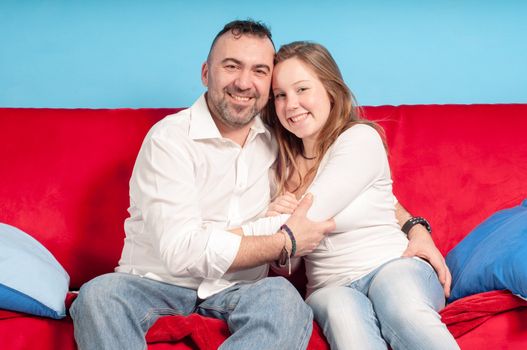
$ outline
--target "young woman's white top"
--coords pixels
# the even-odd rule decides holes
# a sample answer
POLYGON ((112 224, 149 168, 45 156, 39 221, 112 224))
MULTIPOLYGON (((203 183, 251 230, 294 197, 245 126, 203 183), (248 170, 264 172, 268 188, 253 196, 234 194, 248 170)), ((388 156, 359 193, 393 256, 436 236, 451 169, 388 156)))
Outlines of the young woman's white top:
MULTIPOLYGON (((395 206, 396 200, 392 192, 392 183, 387 155, 381 137, 375 129, 365 124, 356 124, 341 134, 325 154, 315 177, 307 192, 314 194, 314 202, 308 213, 310 220, 319 221, 334 217, 336 224, 336 230, 325 238, 315 250, 305 258, 308 281, 307 291, 308 295, 319 288, 336 285, 346 285, 362 277, 384 263, 401 256, 408 244, 407 236, 400 230, 395 214, 395 206)), ((288 216, 281 216, 261 219, 253 224, 244 226, 244 232, 257 235, 275 233, 288 216)))

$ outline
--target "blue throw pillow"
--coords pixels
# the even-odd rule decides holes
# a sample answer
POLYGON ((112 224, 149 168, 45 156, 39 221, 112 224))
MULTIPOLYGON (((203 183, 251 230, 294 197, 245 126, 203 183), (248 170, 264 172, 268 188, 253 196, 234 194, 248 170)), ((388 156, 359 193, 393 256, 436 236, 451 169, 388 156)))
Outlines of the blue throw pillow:
POLYGON ((58 319, 64 317, 66 313, 65 306, 65 299, 69 285, 69 275, 46 248, 29 235, 14 227, 0 223, 0 308, 58 319))
POLYGON ((527 300, 527 199, 520 205, 512 208, 499 211, 491 216, 478 226, 457 245, 446 257, 447 264, 452 274, 452 288, 449 302, 470 295, 493 290, 507 290, 527 300))

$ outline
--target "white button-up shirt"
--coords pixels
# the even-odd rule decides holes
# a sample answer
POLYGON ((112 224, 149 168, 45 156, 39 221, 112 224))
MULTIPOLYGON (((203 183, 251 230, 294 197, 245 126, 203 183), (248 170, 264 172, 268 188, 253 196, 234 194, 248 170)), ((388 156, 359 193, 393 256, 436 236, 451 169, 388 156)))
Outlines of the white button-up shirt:
POLYGON ((226 274, 238 251, 241 237, 225 230, 259 218, 266 210, 270 200, 269 170, 276 157, 276 147, 271 135, 259 117, 256 117, 243 147, 221 136, 209 111, 203 94, 190 108, 165 118, 152 127, 145 139, 137 158, 130 183, 130 216, 125 222, 125 243, 117 271, 130 273, 188 288, 196 289, 200 298, 206 298, 236 283, 253 282, 265 277, 268 271, 267 265, 226 274))

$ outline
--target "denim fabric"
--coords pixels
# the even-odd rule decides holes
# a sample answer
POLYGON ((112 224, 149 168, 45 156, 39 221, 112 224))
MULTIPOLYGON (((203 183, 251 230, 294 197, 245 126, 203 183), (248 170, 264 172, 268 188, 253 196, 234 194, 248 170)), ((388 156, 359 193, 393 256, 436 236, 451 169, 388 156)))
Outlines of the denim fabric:
POLYGON ((119 273, 112 273, 98 277, 84 285, 70 310, 74 323, 75 339, 80 350, 89 349, 146 349, 145 334, 158 318, 164 315, 188 315, 194 312, 206 316, 222 319, 226 321, 232 334, 219 349, 305 349, 311 336, 313 315, 311 309, 305 304, 295 288, 285 279, 281 277, 265 278, 255 283, 235 285, 204 300, 199 300, 195 290, 180 287, 129 274, 119 273))
POLYGON ((358 349, 362 350, 375 349, 387 349, 388 344, 395 350, 439 349, 444 350, 460 348, 441 320, 438 311, 444 307, 445 299, 442 287, 433 268, 425 261, 415 258, 401 258, 387 262, 367 275, 349 285, 323 288, 313 293, 306 301, 313 308, 315 319, 323 329, 332 349, 358 349))

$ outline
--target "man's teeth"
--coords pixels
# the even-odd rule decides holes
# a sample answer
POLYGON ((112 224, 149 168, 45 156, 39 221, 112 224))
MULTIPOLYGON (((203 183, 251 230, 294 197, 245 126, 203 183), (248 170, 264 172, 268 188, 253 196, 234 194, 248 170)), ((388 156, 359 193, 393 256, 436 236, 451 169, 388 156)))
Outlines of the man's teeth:
POLYGON ((236 100, 242 102, 246 102, 250 100, 250 97, 245 97, 241 96, 231 95, 232 98, 236 100))

